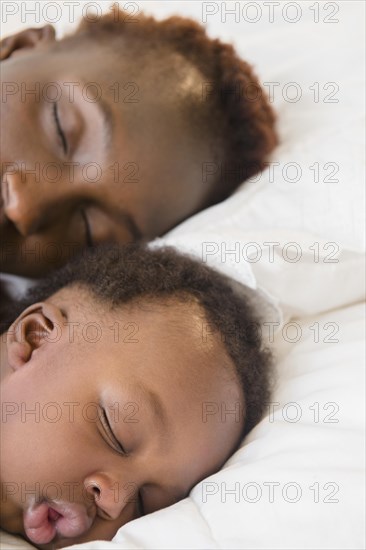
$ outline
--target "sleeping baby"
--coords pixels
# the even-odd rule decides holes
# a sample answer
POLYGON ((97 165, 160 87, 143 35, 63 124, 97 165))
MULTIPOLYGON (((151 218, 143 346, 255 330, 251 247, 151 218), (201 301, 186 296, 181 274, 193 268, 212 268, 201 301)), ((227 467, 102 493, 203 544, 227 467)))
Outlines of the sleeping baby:
POLYGON ((269 396, 270 354, 258 336, 256 311, 225 276, 167 246, 155 249, 140 245, 120 247, 114 245, 89 250, 32 289, 26 298, 14 306, 1 341, 1 392, 2 406, 1 429, 1 529, 18 534, 40 548, 58 548, 95 539, 110 540, 122 525, 141 516, 168 506, 185 497, 196 483, 218 470, 238 447, 243 438, 260 420, 269 396), (239 409, 240 414, 223 413, 239 409))

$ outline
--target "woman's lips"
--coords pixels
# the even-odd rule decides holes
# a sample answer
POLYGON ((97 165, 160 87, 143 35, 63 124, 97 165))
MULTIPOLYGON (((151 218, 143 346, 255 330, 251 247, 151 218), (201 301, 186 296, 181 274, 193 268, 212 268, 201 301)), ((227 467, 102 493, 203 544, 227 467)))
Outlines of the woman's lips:
POLYGON ((35 503, 25 510, 23 519, 25 533, 29 540, 35 544, 46 544, 52 541, 56 535, 65 538, 75 537, 79 536, 88 530, 91 526, 93 519, 88 516, 86 509, 82 504, 61 502, 55 503, 51 506, 45 501, 39 503, 35 503))

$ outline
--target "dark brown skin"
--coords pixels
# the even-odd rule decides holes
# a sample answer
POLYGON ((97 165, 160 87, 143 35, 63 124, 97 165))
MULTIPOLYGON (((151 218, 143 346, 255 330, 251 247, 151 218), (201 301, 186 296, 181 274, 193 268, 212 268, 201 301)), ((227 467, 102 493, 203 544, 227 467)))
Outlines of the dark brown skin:
POLYGON ((78 36, 68 41, 56 41, 52 25, 39 29, 28 29, 1 42, 1 70, 3 83, 7 85, 6 100, 1 102, 1 176, 2 186, 0 271, 32 277, 38 277, 66 262, 75 252, 91 241, 95 244, 107 241, 126 243, 142 238, 152 238, 165 232, 204 206, 207 189, 202 182, 202 162, 215 161, 212 145, 198 136, 199 132, 187 128, 187 110, 193 101, 198 101, 203 79, 198 71, 185 61, 174 71, 169 71, 169 53, 149 59, 138 68, 133 62, 134 54, 127 44, 114 52, 106 45, 78 36), (60 90, 61 96, 57 103, 57 115, 64 138, 59 136, 54 117, 54 94, 60 90), (112 125, 111 133, 105 132, 102 104, 107 108, 112 125), (102 99, 94 102, 96 89, 84 85, 97 81, 102 99), (24 95, 23 91, 37 88, 41 93, 24 95), (98 173, 91 168, 84 170, 91 163, 98 163, 98 173), (57 88, 48 87, 53 82, 57 82, 57 88))
MULTIPOLYGON (((202 342, 202 312, 196 304, 180 304, 172 301, 166 304, 127 305, 110 312, 86 291, 76 287, 61 290, 45 302, 31 306, 18 318, 8 332, 7 341, 1 339, 1 353, 2 403, 24 403, 28 410, 51 402, 60 404, 63 413, 57 422, 49 422, 43 412, 37 422, 34 415, 28 415, 25 422, 20 413, 3 416, 1 430, 1 484, 14 482, 29 489, 39 484, 38 500, 44 498, 43 489, 52 483, 62 490, 57 496, 59 500, 76 503, 84 508, 93 522, 88 531, 74 538, 58 538, 41 548, 57 548, 88 540, 111 539, 119 527, 140 515, 134 488, 143 495, 145 514, 165 507, 186 496, 193 485, 219 468, 238 445, 243 427, 242 421, 229 414, 223 422, 219 414, 203 422, 202 407, 204 402, 224 404, 226 410, 232 410, 238 402, 243 406, 243 397, 230 360, 218 335, 207 343, 202 342), (87 403, 101 403, 109 413, 114 433, 127 452, 127 456, 115 449, 98 422, 88 421, 82 412, 87 403), (141 392, 142 384, 159 397, 166 416, 166 424, 162 429, 150 403, 141 392), (95 321, 101 329, 101 338, 95 343, 87 342, 83 336, 84 325, 95 321), (138 327, 134 343, 124 341, 127 333, 123 329, 129 322, 138 327), (72 422, 63 403, 77 402, 72 422), (115 331, 111 329, 117 321, 120 327, 119 343, 115 341, 115 331), (70 500, 70 483, 76 488, 70 500), (127 403, 134 404, 132 409, 123 408, 127 403), (74 332, 70 339, 70 326, 74 332), (139 421, 128 422, 131 417, 139 421)), ((24 535, 23 514, 33 501, 31 491, 25 496, 21 489, 1 502, 1 528, 24 535)), ((47 496, 52 500, 52 490, 48 489, 47 496)))

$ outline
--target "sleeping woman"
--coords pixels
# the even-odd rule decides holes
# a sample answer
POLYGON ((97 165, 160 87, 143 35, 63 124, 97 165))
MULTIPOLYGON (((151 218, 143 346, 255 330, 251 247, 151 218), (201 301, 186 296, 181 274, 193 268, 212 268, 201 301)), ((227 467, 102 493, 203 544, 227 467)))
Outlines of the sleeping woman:
POLYGON ((133 17, 113 6, 110 12, 98 18, 82 20, 76 31, 57 41, 54 27, 30 28, 1 41, 1 66, 2 80, 1 127, 0 272, 37 278, 62 265, 82 248, 106 242, 123 243, 150 239, 163 234, 191 215, 226 198, 240 183, 262 169, 268 155, 277 143, 274 113, 250 65, 240 59, 230 45, 208 38, 203 27, 191 20, 175 16, 161 22, 140 13, 133 17))

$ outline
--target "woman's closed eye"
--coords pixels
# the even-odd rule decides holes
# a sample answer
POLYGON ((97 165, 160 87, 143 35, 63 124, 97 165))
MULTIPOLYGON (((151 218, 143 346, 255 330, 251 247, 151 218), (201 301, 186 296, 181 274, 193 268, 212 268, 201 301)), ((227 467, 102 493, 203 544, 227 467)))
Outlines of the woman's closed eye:
POLYGON ((52 106, 53 111, 53 115, 58 136, 60 138, 63 150, 65 154, 66 155, 67 155, 68 149, 68 145, 67 140, 60 121, 58 107, 58 103, 54 102, 52 106))

